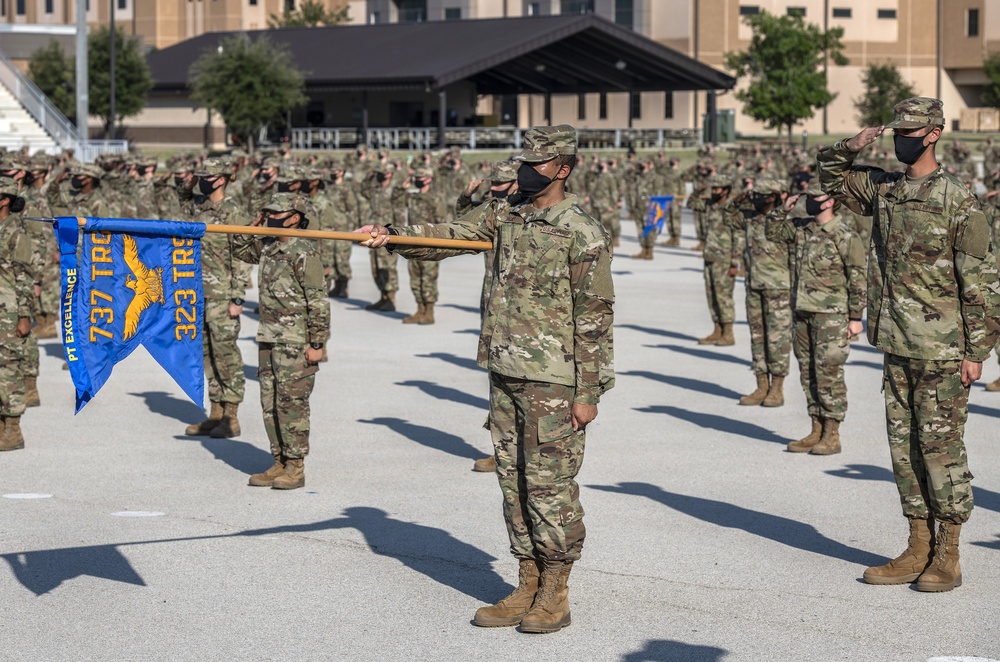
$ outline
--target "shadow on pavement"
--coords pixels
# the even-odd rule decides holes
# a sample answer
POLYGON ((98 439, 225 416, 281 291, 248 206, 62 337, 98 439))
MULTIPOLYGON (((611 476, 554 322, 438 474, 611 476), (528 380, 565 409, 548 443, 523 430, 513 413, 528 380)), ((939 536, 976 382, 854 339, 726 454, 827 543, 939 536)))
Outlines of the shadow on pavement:
POLYGON ((487 399, 475 396, 453 388, 440 385, 433 382, 418 380, 408 380, 410 381, 398 382, 395 385, 411 387, 415 387, 424 393, 438 400, 445 400, 467 405, 485 410, 489 408, 489 403, 487 399))
POLYGON ((54 358, 65 360, 65 355, 63 346, 61 342, 56 342, 45 340, 38 342, 40 349, 44 351, 45 355, 54 358))
POLYGON ((381 417, 369 420, 359 419, 358 422, 385 426, 396 433, 422 445, 462 458, 474 460, 482 458, 484 453, 471 445, 463 439, 455 435, 430 427, 414 424, 402 419, 391 417, 381 417))
POLYGON ((259 367, 246 364, 244 364, 243 372, 246 381, 251 381, 258 382, 259 378, 257 372, 259 367))
POLYGON ((176 397, 166 392, 158 391, 129 393, 129 395, 143 398, 149 411, 188 424, 192 424, 205 419, 205 412, 190 400, 176 397))
POLYGON ((481 333, 481 329, 477 328, 470 328, 468 329, 455 330, 451 333, 459 334, 463 334, 479 336, 481 333))
POLYGON ((884 367, 881 363, 877 363, 868 361, 848 360, 846 365, 851 366, 855 366, 871 368, 879 371, 883 371, 884 367))
POLYGON ((867 567, 881 564, 888 560, 883 557, 851 547, 822 535, 811 525, 788 518, 752 510, 720 501, 672 493, 650 483, 626 482, 615 486, 588 485, 593 489, 648 498, 689 516, 717 526, 740 530, 797 549, 822 555, 867 567))
POLYGON ((649 334, 656 335, 678 340, 695 341, 698 339, 693 336, 658 328, 650 327, 634 324, 616 324, 615 329, 627 329, 634 330, 649 334))
POLYGON ((975 414, 990 417, 1000 417, 1000 410, 972 403, 969 403, 968 408, 970 414, 975 414))
POLYGON ((970 544, 977 546, 1000 551, 1000 534, 996 534, 997 540, 986 542, 973 542, 970 544))
POLYGON ((450 353, 438 352, 434 352, 429 354, 416 355, 420 358, 431 358, 438 359, 456 366, 471 370, 485 372, 485 370, 478 365, 475 359, 460 357, 450 353))
POLYGON ((647 413, 665 414, 688 422, 702 428, 715 430, 737 436, 775 443, 786 444, 792 440, 778 435, 771 431, 757 425, 743 421, 731 419, 713 414, 701 413, 667 405, 653 405, 648 407, 634 408, 635 411, 647 413))
POLYGON ((621 658, 621 662, 669 662, 673 661, 696 662, 719 662, 729 653, 725 649, 709 646, 694 645, 674 640, 648 640, 642 650, 626 654, 621 658))
POLYGON ((215 459, 224 463, 241 473, 247 475, 267 470, 273 463, 273 458, 269 450, 261 449, 249 442, 226 438, 214 438, 207 436, 192 437, 191 436, 180 435, 173 438, 182 441, 197 440, 205 450, 209 451, 215 459))
POLYGON ((480 309, 477 307, 461 305, 452 303, 446 304, 440 304, 440 307, 445 308, 450 308, 469 313, 474 314, 478 316, 480 315, 480 309))
POLYGON ((698 358, 713 360, 741 365, 748 366, 752 363, 748 360, 734 356, 709 350, 665 344, 659 345, 644 345, 644 347, 659 349, 666 349, 698 358))
MULTIPOLYGON (((862 480, 875 480, 896 483, 891 470, 880 466, 860 464, 850 464, 841 469, 833 470, 827 470, 826 473, 832 476, 862 480)), ((974 508, 981 508, 1000 513, 1000 492, 996 492, 972 485, 974 508)))
POLYGON ((617 373, 619 375, 644 377, 648 379, 666 384, 685 390, 698 392, 708 395, 712 395, 734 400, 738 400, 741 394, 715 383, 680 376, 663 374, 639 370, 625 371, 617 373))
POLYGON ((361 532, 373 553, 397 559, 405 566, 435 581, 484 602, 492 603, 509 593, 512 588, 490 567, 495 558, 483 551, 456 538, 445 530, 392 519, 382 510, 366 507, 353 507, 345 510, 343 517, 307 524, 248 530, 231 534, 199 536, 22 552, 2 555, 21 584, 37 596, 50 592, 65 582, 80 576, 88 576, 142 586, 147 585, 118 548, 178 542, 300 533, 351 528, 361 532))

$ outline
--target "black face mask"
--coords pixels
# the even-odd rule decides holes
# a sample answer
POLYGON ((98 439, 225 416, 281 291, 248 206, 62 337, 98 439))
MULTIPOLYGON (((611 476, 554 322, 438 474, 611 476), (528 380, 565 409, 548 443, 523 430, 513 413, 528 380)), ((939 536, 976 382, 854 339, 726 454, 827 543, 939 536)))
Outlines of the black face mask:
POLYGON ((383 172, 379 172, 375 174, 375 180, 380 183, 384 182, 387 178, 387 174, 383 172))
POLYGON ((528 164, 524 164, 519 167, 517 180, 518 186, 518 190, 524 195, 529 198, 535 197, 547 188, 554 180, 540 173, 528 164))
POLYGON ((502 199, 507 198, 511 187, 507 185, 507 187, 501 190, 490 189, 489 196, 495 198, 502 199))
POLYGON ((174 186, 176 187, 180 187, 184 185, 184 180, 186 179, 182 176, 177 176, 176 174, 173 178, 174 186))
POLYGON ((807 197, 805 205, 806 209, 806 213, 810 216, 816 216, 823 212, 823 205, 827 200, 820 201, 807 197))
POLYGON ((215 190, 214 181, 203 178, 199 178, 198 184, 199 192, 206 197, 211 195, 215 190))
POLYGON ((285 223, 289 217, 279 218, 269 215, 266 220, 266 226, 270 228, 285 228, 285 223))
POLYGON ((423 179, 418 179, 414 180, 414 186, 419 189, 424 187, 428 183, 427 180, 423 179))
POLYGON ((83 187, 83 178, 79 176, 73 176, 70 181, 71 187, 76 190, 81 190, 83 187))
POLYGON ((292 183, 288 182, 280 183, 280 181, 277 185, 277 193, 287 193, 292 192, 291 189, 292 183))
POLYGON ((756 211, 760 213, 764 213, 767 209, 770 204, 769 199, 768 201, 769 196, 765 195, 753 195, 752 202, 754 207, 756 211))
POLYGON ((907 165, 911 165, 915 163, 929 146, 923 144, 924 136, 911 137, 895 134, 894 137, 895 155, 898 161, 907 165))
POLYGON ((514 193, 507 196, 507 201, 513 208, 523 203, 528 201, 528 197, 519 191, 514 193))
POLYGON ((710 201, 712 204, 716 204, 723 198, 723 194, 721 194, 713 193, 712 195, 711 193, 710 201))
POLYGON ((12 213, 20 213, 25 207, 25 202, 24 198, 18 197, 9 197, 9 211, 12 213))

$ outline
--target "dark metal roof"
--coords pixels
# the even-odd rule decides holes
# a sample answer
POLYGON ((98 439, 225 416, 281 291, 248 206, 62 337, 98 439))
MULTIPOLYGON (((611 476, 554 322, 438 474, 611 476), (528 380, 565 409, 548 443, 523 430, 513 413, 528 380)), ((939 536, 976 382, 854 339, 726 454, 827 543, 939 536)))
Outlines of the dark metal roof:
MULTIPOLYGON (((287 47, 296 66, 305 74, 307 90, 351 91, 408 88, 438 89, 462 80, 474 81, 479 94, 553 93, 568 94, 591 92, 714 90, 732 89, 735 78, 594 14, 583 15, 307 28, 288 28, 245 33, 253 40, 265 33, 274 43, 287 47)), ((238 33, 208 33, 147 55, 157 89, 162 91, 186 89, 190 65, 205 52, 217 49, 223 37, 238 33)))

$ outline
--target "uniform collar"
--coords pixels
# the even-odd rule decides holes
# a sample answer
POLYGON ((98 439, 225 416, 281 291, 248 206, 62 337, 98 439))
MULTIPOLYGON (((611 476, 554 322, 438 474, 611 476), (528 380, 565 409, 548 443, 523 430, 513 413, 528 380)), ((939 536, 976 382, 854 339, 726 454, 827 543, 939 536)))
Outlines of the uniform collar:
POLYGON ((544 210, 538 210, 529 203, 515 212, 517 214, 526 221, 543 221, 550 225, 554 225, 551 219, 558 217, 561 212, 578 203, 578 197, 572 194, 567 194, 564 200, 544 210))
POLYGON ((911 186, 908 182, 905 175, 901 177, 889 190, 886 194, 886 197, 897 202, 908 201, 917 201, 926 202, 929 198, 936 182, 944 175, 944 170, 943 166, 939 164, 938 169, 926 177, 922 184, 914 191, 910 192, 911 186))

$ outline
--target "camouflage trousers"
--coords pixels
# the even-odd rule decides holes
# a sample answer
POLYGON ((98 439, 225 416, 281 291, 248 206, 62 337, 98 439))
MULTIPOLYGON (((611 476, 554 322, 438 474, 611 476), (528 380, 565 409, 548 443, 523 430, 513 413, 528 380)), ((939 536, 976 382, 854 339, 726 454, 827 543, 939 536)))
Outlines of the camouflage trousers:
POLYGON ((735 305, 733 295, 735 281, 734 277, 729 276, 729 265, 722 263, 710 263, 706 262, 704 266, 704 274, 705 290, 712 321, 719 324, 725 323, 730 324, 735 321, 735 305))
POLYGON ((612 238, 620 237, 621 233, 621 221, 619 208, 615 207, 611 210, 603 209, 597 206, 593 206, 593 217, 600 222, 612 238))
POLYGON ((680 201, 675 198, 671 204, 669 214, 667 221, 667 227, 669 235, 672 238, 681 236, 681 216, 682 212, 680 202, 680 201))
POLYGON ((850 351, 850 342, 847 336, 848 316, 842 313, 818 313, 795 311, 794 317, 793 349, 800 368, 800 381, 806 397, 808 414, 813 417, 843 421, 848 407, 844 367, 850 351))
POLYGON ((435 303, 438 298, 439 261, 429 261, 409 260, 408 269, 411 290, 417 303, 435 303))
POLYGON ((352 276, 350 261, 352 253, 353 242, 345 241, 331 241, 332 246, 330 250, 331 261, 328 266, 330 270, 329 275, 331 279, 350 279, 352 276))
POLYGON ((206 299, 204 303, 203 352, 205 373, 208 381, 208 393, 210 402, 240 403, 244 400, 245 380, 243 358, 237 345, 237 341, 241 327, 240 318, 230 318, 228 312, 229 300, 210 300, 206 299))
POLYGON ((707 229, 702 212, 695 211, 694 214, 694 221, 697 239, 701 242, 704 242, 707 236, 707 229))
POLYGON ((38 341, 33 330, 24 338, 24 342, 21 348, 20 365, 19 369, 23 377, 32 377, 37 378, 39 374, 40 356, 38 341))
POLYGON ((752 369, 755 374, 767 373, 777 376, 788 375, 791 346, 792 314, 789 290, 754 290, 748 288, 746 292, 747 319, 751 334, 752 369))
POLYGON ((25 352, 26 338, 11 337, 0 341, 0 415, 9 417, 20 416, 25 412, 25 391, 24 376, 21 371, 22 358, 25 352))
POLYGON ((649 232, 644 235, 645 229, 646 231, 644 216, 637 216, 636 224, 637 230, 637 234, 640 246, 650 248, 656 245, 655 244, 658 233, 655 227, 651 228, 649 232))
POLYGON ((491 372, 490 407, 489 422, 494 446, 498 477, 503 498, 503 510, 513 556, 523 559, 533 558, 574 562, 580 558, 585 536, 584 512, 579 500, 579 487, 575 478, 582 464, 585 444, 585 431, 573 431, 571 413, 574 388, 569 386, 510 378, 491 372))
POLYGON ((960 523, 967 521, 973 509, 972 475, 969 469, 963 437, 968 413, 969 388, 961 384, 961 361, 936 361, 911 359, 885 354, 883 382, 888 438, 894 476, 905 517, 925 519, 932 514, 937 521, 960 523))
POLYGON ((397 268, 398 256, 396 253, 390 253, 383 247, 370 251, 371 268, 374 281, 380 292, 387 293, 395 292, 399 289, 397 268))
POLYGON ((261 342, 259 346, 259 364, 258 373, 264 425, 270 442, 270 449, 273 455, 281 454, 290 459, 300 459, 305 457, 309 450, 310 412, 309 399, 314 386, 318 365, 310 365, 305 358, 306 344, 278 344, 261 342))
POLYGON ((492 268, 495 256, 494 251, 491 249, 483 252, 485 267, 480 302, 480 311, 481 323, 484 317, 492 286, 492 276, 493 270, 492 268))

